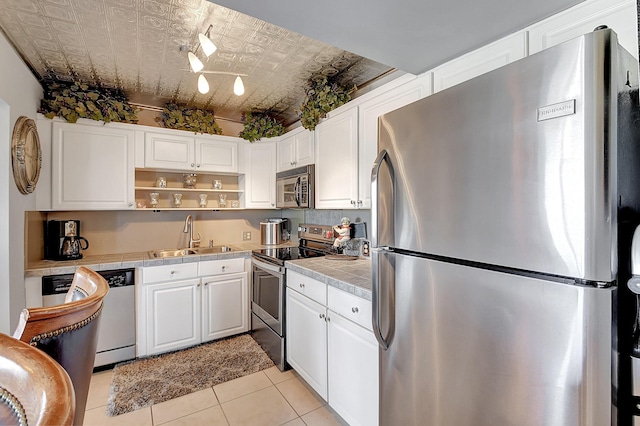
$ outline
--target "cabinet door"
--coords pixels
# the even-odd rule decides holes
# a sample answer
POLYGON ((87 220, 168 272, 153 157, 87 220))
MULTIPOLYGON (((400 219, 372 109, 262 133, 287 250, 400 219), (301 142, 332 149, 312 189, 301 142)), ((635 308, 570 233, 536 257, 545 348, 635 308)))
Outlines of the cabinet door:
POLYGON ((606 25, 617 33, 619 44, 628 51, 636 58, 638 58, 638 44, 636 0, 592 0, 581 3, 576 6, 542 21, 529 27, 529 54, 535 53, 552 46, 593 31, 597 26, 606 25))
POLYGON ((156 168, 180 170, 191 170, 195 169, 194 137, 170 133, 159 133, 145 132, 145 159, 144 163, 146 168, 156 168))
POLYGON ((378 425, 378 345, 373 333, 363 328, 333 312, 329 310, 328 317, 328 361, 329 405, 350 425, 355 426, 378 425))
POLYGON ((318 124, 315 130, 316 138, 315 150, 316 170, 316 209, 340 209, 357 207, 358 175, 358 110, 357 106, 329 118, 318 124))
POLYGON ((249 306, 247 272, 232 274, 203 278, 202 283, 202 341, 204 342, 244 332, 249 330, 249 306))
POLYGON ((288 136, 290 137, 285 137, 278 143, 277 148, 277 170, 278 172, 294 168, 295 158, 295 136, 288 136))
POLYGON ((522 58, 527 55, 527 42, 526 31, 522 31, 500 39, 500 40, 480 48, 446 63, 433 71, 434 81, 434 92, 437 92, 498 68, 522 58))
POLYGON ((196 170, 199 171, 229 173, 238 173, 238 143, 233 141, 217 140, 214 136, 210 137, 196 137, 195 142, 195 152, 196 170))
POLYGON ((327 399, 327 336, 326 331, 327 327, 325 321, 326 311, 325 307, 294 291, 287 291, 286 316, 286 331, 287 335, 286 339, 287 361, 296 371, 322 398, 327 399))
POLYGON ((276 186, 276 148, 275 143, 269 142, 255 142, 246 146, 245 161, 245 208, 257 208, 268 209, 275 208, 276 186))
POLYGON ((303 129, 294 135, 295 154, 294 167, 299 167, 315 163, 314 162, 314 132, 307 129, 303 129))
POLYGON ((419 77, 368 100, 359 105, 359 129, 358 170, 359 178, 357 207, 371 209, 371 170, 377 154, 378 124, 378 117, 427 96, 432 93, 431 74, 424 74, 419 77))
POLYGON ((53 128, 52 155, 52 209, 57 210, 86 210, 135 209, 134 155, 135 131, 104 125, 99 126, 65 123, 54 123, 53 128))
POLYGON ((194 345, 200 343, 201 338, 200 293, 200 278, 167 283, 149 284, 145 285, 145 295, 147 316, 146 320, 147 342, 147 355, 151 355, 194 345))

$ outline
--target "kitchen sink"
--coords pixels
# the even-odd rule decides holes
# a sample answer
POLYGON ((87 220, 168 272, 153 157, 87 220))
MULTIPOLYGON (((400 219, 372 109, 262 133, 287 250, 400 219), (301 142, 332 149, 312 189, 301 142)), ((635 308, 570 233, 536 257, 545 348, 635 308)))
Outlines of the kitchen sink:
POLYGON ((197 254, 204 254, 219 253, 230 252, 234 250, 230 247, 228 246, 215 246, 211 247, 198 247, 191 250, 195 250, 197 254))
POLYGON ((160 258, 175 257, 199 254, 205 254, 222 253, 234 251, 231 247, 227 246, 214 246, 212 247, 202 247, 179 249, 175 249, 153 250, 149 251, 149 256, 153 258, 160 258))

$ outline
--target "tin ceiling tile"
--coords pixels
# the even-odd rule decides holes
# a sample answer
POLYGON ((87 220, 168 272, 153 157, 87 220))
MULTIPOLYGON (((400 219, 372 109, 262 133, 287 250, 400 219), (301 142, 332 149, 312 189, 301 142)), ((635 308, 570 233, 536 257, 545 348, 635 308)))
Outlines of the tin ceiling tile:
POLYGON ((80 78, 90 83, 122 88, 131 99, 155 107, 170 101, 208 107, 230 119, 240 121, 243 112, 255 109, 270 109, 280 112, 279 117, 287 125, 298 120, 297 111, 304 97, 307 80, 317 73, 335 76, 344 85, 349 86, 355 82, 359 85, 388 71, 388 67, 204 0, 0 0, 0 27, 41 80, 53 77, 66 81, 80 78), (193 50, 199 47, 198 34, 211 26, 210 37, 219 48, 207 61, 199 48, 196 52, 205 64, 206 77, 211 87, 210 93, 204 95, 197 93, 197 75, 190 72, 186 52, 179 49, 184 45, 193 50), (248 74, 244 77, 245 95, 238 97, 231 92, 236 75, 215 74, 220 72, 248 74))

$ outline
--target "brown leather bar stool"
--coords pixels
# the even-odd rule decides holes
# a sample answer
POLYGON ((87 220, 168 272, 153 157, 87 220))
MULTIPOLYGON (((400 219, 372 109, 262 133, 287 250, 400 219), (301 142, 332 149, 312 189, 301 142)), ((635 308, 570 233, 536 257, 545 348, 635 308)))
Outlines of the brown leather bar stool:
POLYGON ((74 425, 82 425, 97 347, 99 319, 105 297, 109 290, 108 284, 101 275, 85 267, 79 267, 75 274, 71 287, 66 296, 64 304, 48 307, 24 309, 21 314, 18 326, 13 336, 45 352, 58 362, 67 372, 73 384, 76 402, 74 425))
POLYGON ((71 380, 65 370, 54 360, 43 352, 29 345, 10 336, 0 333, 0 425, 71 425, 75 414, 75 398, 71 380))

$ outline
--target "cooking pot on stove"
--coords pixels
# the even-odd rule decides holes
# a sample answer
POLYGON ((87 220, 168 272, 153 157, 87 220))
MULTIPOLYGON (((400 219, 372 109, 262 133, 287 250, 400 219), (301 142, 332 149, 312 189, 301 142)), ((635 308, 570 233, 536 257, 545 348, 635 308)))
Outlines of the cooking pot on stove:
POLYGON ((261 244, 266 245, 273 245, 280 244, 289 239, 288 223, 288 219, 276 218, 271 219, 267 219, 261 222, 260 224, 261 244))

